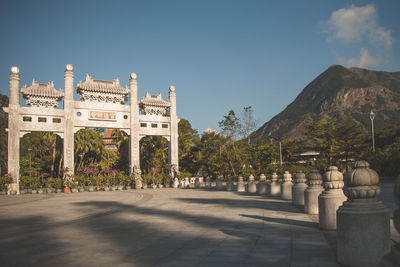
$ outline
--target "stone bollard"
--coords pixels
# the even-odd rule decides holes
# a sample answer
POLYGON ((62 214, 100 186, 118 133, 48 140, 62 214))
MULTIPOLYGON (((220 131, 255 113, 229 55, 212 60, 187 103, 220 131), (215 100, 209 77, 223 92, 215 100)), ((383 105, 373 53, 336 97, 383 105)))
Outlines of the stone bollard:
POLYGON ((227 185, 227 191, 232 191, 233 189, 233 184, 232 177, 230 176, 228 176, 227 185))
POLYGON ((206 185, 205 185, 207 189, 211 189, 212 185, 211 187, 211 179, 208 175, 206 178, 206 185))
POLYGON ((304 204, 304 191, 306 190, 307 186, 306 182, 307 182, 306 176, 305 175, 302 170, 298 170, 295 175, 294 178, 294 184, 292 188, 292 204, 294 205, 298 205, 303 206, 304 204))
POLYGON ((345 186, 343 190, 348 199, 337 211, 337 253, 338 261, 343 264, 349 266, 377 266, 383 255, 390 251, 390 213, 387 207, 377 198, 381 190, 379 186, 379 175, 373 170, 369 168, 369 163, 365 161, 357 161, 354 165, 355 168, 345 176, 345 186))
POLYGON ((271 182, 269 188, 266 189, 270 189, 266 192, 272 196, 279 196, 281 193, 281 184, 278 180, 278 176, 276 172, 273 172, 272 176, 271 177, 271 182))
POLYGON ((292 200, 292 189, 293 185, 292 180, 292 175, 288 172, 290 171, 285 171, 283 177, 283 182, 281 185, 281 198, 285 200, 292 200))
POLYGON ((260 181, 258 185, 257 193, 261 195, 263 195, 267 193, 267 189, 266 176, 263 174, 261 174, 260 177, 260 181))
POLYGON ((257 187, 255 181, 255 177, 251 174, 250 173, 248 187, 248 192, 251 193, 256 193, 257 191, 257 187))
MULTIPOLYGON (((391 248, 391 252, 387 254, 382 258, 380 263, 379 266, 384 267, 390 267, 399 266, 400 264, 400 245, 395 243, 391 248)), ((398 233, 400 233, 400 174, 395 181, 394 192, 394 200, 397 206, 397 208, 393 213, 393 222, 394 226, 398 233)))
POLYGON ((200 188, 200 184, 199 177, 196 177, 195 180, 195 188, 198 189, 200 188))
POLYGON ((216 188, 217 190, 221 190, 223 189, 222 186, 222 175, 219 175, 216 182, 216 188))
POLYGON ((245 185, 243 180, 243 176, 241 175, 239 175, 238 180, 237 188, 237 192, 243 192, 247 191, 245 189, 245 185))
POLYGON ((190 184, 189 179, 188 177, 185 177, 184 186, 184 188, 190 188, 190 184))
POLYGON ((174 183, 173 186, 174 188, 178 188, 179 186, 179 180, 176 176, 174 179, 174 183))
POLYGON ((324 175, 324 186, 325 190, 320 194, 318 198, 319 220, 319 227, 323 229, 330 230, 336 230, 336 212, 340 205, 347 199, 344 194, 342 189, 344 185, 343 178, 343 173, 339 172, 337 166, 329 166, 327 170, 324 175))
POLYGON ((322 176, 319 172, 319 171, 315 169, 311 170, 308 176, 308 182, 309 186, 307 188, 304 192, 304 210, 306 214, 313 214, 315 215, 319 213, 318 208, 318 197, 322 192, 324 189, 322 186, 322 176))

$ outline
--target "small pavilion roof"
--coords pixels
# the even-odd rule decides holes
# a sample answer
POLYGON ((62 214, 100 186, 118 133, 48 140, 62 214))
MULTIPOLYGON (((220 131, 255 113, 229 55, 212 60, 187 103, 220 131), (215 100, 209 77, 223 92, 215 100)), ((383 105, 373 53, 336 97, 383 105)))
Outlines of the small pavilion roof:
POLYGON ((57 101, 61 100, 64 95, 64 93, 61 89, 57 91, 54 87, 54 83, 53 81, 46 83, 40 83, 37 81, 33 79, 32 84, 29 88, 25 85, 21 88, 21 92, 23 97, 26 98, 34 97, 47 98, 51 98, 59 100, 57 101))
POLYGON ((143 96, 140 102, 141 105, 146 105, 160 107, 170 107, 170 103, 169 102, 162 99, 162 97, 161 93, 157 94, 158 95, 153 95, 147 92, 144 98, 143 96))
POLYGON ((125 95, 129 93, 129 89, 121 86, 119 82, 119 79, 117 78, 112 81, 110 81, 94 79, 90 76, 87 73, 85 82, 80 81, 77 86, 77 92, 79 93, 82 91, 98 92, 103 93, 112 94, 125 95))

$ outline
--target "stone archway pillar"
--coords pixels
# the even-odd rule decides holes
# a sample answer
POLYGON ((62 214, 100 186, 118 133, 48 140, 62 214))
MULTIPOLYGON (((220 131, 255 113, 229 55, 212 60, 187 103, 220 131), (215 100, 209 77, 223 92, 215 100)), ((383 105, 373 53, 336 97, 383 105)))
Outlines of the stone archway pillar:
POLYGON ((63 166, 66 171, 64 173, 64 177, 65 175, 69 176, 74 174, 74 99, 73 95, 74 79, 73 67, 71 64, 67 64, 66 67, 64 79, 64 88, 65 92, 64 101, 64 109, 65 115, 64 132, 63 153, 64 161, 63 166))
POLYGON ((130 94, 130 136, 129 141, 130 139, 129 146, 129 170, 130 174, 140 174, 140 151, 139 122, 139 114, 138 95, 137 76, 135 73, 131 73, 129 82, 130 94))
POLYGON ((9 188, 9 191, 14 190, 19 194, 19 182, 20 168, 19 164, 20 150, 20 123, 19 119, 20 99, 19 91, 20 87, 20 81, 19 68, 14 65, 11 69, 9 81, 9 90, 10 96, 9 101, 8 124, 8 172, 12 178, 12 183, 9 188))
POLYGON ((176 97, 175 86, 170 86, 169 89, 169 101, 171 105, 170 108, 170 133, 169 152, 169 156, 170 164, 172 164, 176 166, 176 171, 179 171, 179 167, 178 146, 178 124, 179 120, 176 114, 176 97))

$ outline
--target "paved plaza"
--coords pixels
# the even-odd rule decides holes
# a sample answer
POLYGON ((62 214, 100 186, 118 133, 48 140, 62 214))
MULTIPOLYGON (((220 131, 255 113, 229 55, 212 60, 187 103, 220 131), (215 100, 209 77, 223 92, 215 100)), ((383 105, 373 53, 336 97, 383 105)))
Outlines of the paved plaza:
MULTIPOLYGON (((0 196, 0 262, 2 266, 338 266, 335 256, 336 236, 335 231, 321 231, 318 227, 318 216, 305 215, 302 208, 293 206, 291 202, 272 197, 213 190, 195 189, 177 189, 167 188, 108 192, 90 192, 63 194, 0 196)), ((392 209, 391 195, 392 185, 383 184, 383 199, 392 209)))

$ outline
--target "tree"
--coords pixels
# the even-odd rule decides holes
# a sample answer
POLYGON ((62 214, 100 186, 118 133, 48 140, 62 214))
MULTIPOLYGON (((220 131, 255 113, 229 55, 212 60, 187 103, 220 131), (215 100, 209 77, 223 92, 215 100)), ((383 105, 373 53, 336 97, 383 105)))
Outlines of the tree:
POLYGON ((335 132, 336 124, 335 126, 336 120, 330 121, 323 119, 317 122, 311 123, 306 125, 306 135, 315 138, 319 146, 319 150, 321 151, 323 156, 328 158, 328 163, 331 164, 333 157, 333 151, 336 140, 335 132))
POLYGON ((254 118, 253 112, 254 114, 254 112, 251 106, 247 106, 249 107, 244 107, 242 113, 240 124, 240 131, 243 138, 247 138, 247 141, 249 145, 251 141, 250 138, 251 133, 257 129, 257 122, 254 118))
POLYGON ((218 123, 223 133, 224 134, 234 140, 236 140, 241 130, 241 126, 239 118, 238 118, 233 110, 228 111, 228 115, 224 116, 224 119, 218 123))
POLYGON ((213 132, 208 132, 202 134, 200 148, 201 154, 200 161, 203 168, 207 173, 207 174, 213 176, 230 174, 230 170, 233 169, 231 155, 229 155, 229 150, 227 146, 228 141, 229 137, 213 132))
POLYGON ((178 124, 178 132, 179 136, 178 140, 179 156, 179 162, 180 170, 192 173, 192 174, 196 174, 200 168, 199 163, 199 150, 200 138, 198 134, 197 130, 193 129, 190 122, 182 118, 178 124))
POLYGON ((129 173, 129 156, 130 158, 129 151, 129 136, 124 132, 117 129, 114 129, 112 133, 112 137, 118 150, 118 159, 116 165, 118 169, 122 170, 126 173, 129 173))
POLYGON ((111 150, 105 147, 102 136, 97 132, 92 129, 87 128, 78 131, 75 135, 74 140, 75 145, 74 150, 75 160, 75 166, 76 170, 80 170, 84 166, 89 166, 95 168, 107 169, 112 167, 116 162, 118 158, 117 154, 111 150))
POLYGON ((143 171, 143 173, 150 173, 155 168, 162 170, 165 172, 168 170, 168 141, 164 138, 160 136, 147 136, 142 138, 140 142, 140 149, 141 153, 140 157, 141 163, 141 168, 143 171))
MULTIPOLYGON (((342 122, 334 128, 334 133, 337 145, 338 155, 344 155, 346 163, 348 162, 349 156, 355 157, 360 154, 361 150, 366 147, 363 138, 364 131, 361 125, 349 122, 342 122)), ((347 168, 347 163, 345 167, 347 168)))

